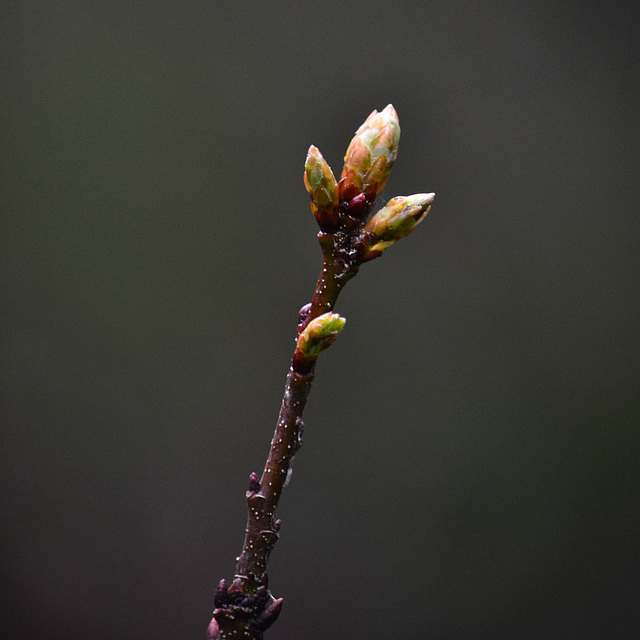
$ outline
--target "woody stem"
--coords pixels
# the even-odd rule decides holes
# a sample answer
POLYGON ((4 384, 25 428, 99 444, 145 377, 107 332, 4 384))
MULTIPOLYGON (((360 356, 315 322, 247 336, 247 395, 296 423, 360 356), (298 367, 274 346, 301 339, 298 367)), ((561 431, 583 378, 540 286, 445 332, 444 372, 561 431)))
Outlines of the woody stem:
MULTIPOLYGON (((302 443, 303 422, 302 415, 315 373, 315 361, 300 361, 294 356, 287 378, 284 395, 269 453, 261 478, 252 473, 247 493, 248 515, 244 545, 236 567, 236 583, 242 582, 245 590, 253 591, 264 584, 268 558, 278 538, 280 521, 275 519, 275 513, 295 455, 302 443)), ((311 305, 298 328, 299 333, 313 319, 333 309, 340 292, 347 281, 357 274, 359 264, 358 255, 350 246, 351 234, 337 232, 333 234, 319 233, 319 240, 323 255, 322 266, 311 305)))

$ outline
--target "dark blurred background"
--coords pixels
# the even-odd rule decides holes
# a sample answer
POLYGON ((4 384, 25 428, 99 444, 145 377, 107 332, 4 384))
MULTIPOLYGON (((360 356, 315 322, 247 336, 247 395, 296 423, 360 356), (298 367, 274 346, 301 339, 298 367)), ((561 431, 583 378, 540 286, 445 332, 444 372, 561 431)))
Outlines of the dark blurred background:
POLYGON ((416 233, 361 270, 337 305, 349 322, 335 346, 321 359, 306 415, 305 441, 281 505, 282 535, 270 562, 271 588, 286 604, 269 638, 492 640, 638 638, 640 633, 640 352, 639 25, 630 3, 386 2, 4 2, 1 29, 1 257, 2 403, 0 477, 3 606, 0 629, 5 638, 203 639, 219 578, 232 576, 245 525, 244 492, 250 471, 261 472, 279 407, 299 309, 311 296, 321 258, 301 172, 308 147, 316 143, 337 173, 351 135, 372 109, 395 104, 403 130, 399 156, 383 197, 435 190, 436 204, 416 233))

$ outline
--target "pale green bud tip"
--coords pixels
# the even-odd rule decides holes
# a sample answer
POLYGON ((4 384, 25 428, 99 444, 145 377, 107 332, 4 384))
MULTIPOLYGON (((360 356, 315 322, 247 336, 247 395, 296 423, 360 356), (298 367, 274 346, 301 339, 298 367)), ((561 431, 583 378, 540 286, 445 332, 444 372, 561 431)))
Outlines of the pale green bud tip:
POLYGON ((305 187, 311 198, 311 209, 321 226, 325 224, 336 224, 338 217, 338 191, 336 179, 330 167, 318 149, 312 145, 309 149, 305 163, 304 181, 305 187))
POLYGON ((308 188, 312 190, 317 188, 321 185, 322 175, 322 167, 324 162, 324 158, 317 147, 311 145, 308 151, 305 163, 305 173, 309 187, 308 188))
POLYGON ((364 259, 369 259, 380 253, 400 239, 410 234, 415 228, 426 216, 435 197, 434 192, 426 194, 417 194, 410 196, 399 196, 391 199, 386 206, 374 215, 365 225, 365 230, 369 236, 369 246, 364 259))
POLYGON ((374 110, 356 132, 356 136, 362 135, 367 142, 381 142, 386 148, 397 148, 400 135, 400 128, 398 115, 393 105, 389 104, 380 112, 374 110))
POLYGON ((338 334, 343 328, 347 320, 336 313, 329 312, 319 316, 309 323, 298 337, 297 349, 304 358, 309 359, 316 358, 320 353, 331 345, 335 340, 338 334))
POLYGON ((420 194, 416 194, 406 197, 406 202, 405 206, 410 207, 419 206, 423 210, 425 215, 433 202, 435 197, 435 193, 424 193, 420 194))
POLYGON ((305 186, 308 190, 309 194, 313 196, 314 192, 320 189, 331 189, 335 188, 336 182, 330 167, 318 149, 312 145, 309 149, 305 163, 305 186))

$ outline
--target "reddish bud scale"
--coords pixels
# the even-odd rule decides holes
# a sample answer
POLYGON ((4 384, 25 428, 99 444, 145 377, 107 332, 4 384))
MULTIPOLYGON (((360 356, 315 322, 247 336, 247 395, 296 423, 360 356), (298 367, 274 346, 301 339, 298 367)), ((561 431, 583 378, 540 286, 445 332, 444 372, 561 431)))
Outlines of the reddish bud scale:
POLYGON ((357 180, 354 172, 352 171, 344 172, 338 184, 340 202, 349 202, 354 198, 362 193, 362 185, 358 186, 357 180))
POLYGON ((365 217, 370 210, 371 204, 369 203, 365 194, 362 193, 351 199, 347 207, 347 214, 357 219, 361 219, 365 217))

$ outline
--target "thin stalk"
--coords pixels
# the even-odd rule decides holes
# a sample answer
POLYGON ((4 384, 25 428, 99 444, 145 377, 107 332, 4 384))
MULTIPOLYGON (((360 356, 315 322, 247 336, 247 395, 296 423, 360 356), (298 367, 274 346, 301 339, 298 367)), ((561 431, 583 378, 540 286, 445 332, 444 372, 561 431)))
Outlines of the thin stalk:
MULTIPOLYGON (((302 443, 304 425, 302 416, 315 374, 315 360, 304 359, 296 349, 286 380, 284 395, 266 463, 261 477, 251 473, 246 495, 248 515, 242 552, 237 558, 236 571, 232 585, 227 588, 226 581, 221 581, 216 592, 214 618, 211 625, 218 625, 220 635, 209 634, 211 638, 230 640, 235 639, 260 640, 266 627, 271 625, 280 612, 282 599, 274 599, 268 591, 267 562, 279 536, 280 520, 275 518, 276 509, 290 473, 293 460, 302 443)), ((319 239, 323 254, 323 262, 312 302, 301 309, 298 327, 298 334, 315 318, 333 309, 343 287, 357 272, 360 260, 359 254, 347 245, 348 237, 341 233, 329 234, 320 232, 319 239)))
MULTIPOLYGON (((254 590, 263 585, 269 555, 278 538, 280 521, 275 519, 275 512, 290 473, 293 459, 302 444, 303 423, 302 416, 315 374, 315 361, 304 360, 296 350, 286 381, 284 396, 269 453, 261 478, 252 475, 247 493, 248 515, 245 537, 242 552, 237 561, 235 582, 244 583, 245 589, 254 590)), ((344 253, 336 245, 337 236, 321 233, 319 238, 323 253, 323 262, 312 303, 307 308, 303 307, 298 328, 298 334, 315 318, 333 309, 344 284, 357 272, 356 254, 352 252, 350 261, 344 261, 344 253)))
POLYGON ((221 579, 214 597, 215 609, 207 634, 208 640, 262 640, 264 632, 277 618, 282 606, 282 599, 275 599, 268 590, 267 562, 279 535, 280 522, 275 515, 283 490, 290 475, 292 462, 301 445, 304 426, 302 416, 313 381, 318 354, 332 344, 345 321, 333 311, 340 292, 347 282, 357 274, 361 264, 377 257, 399 239, 409 234, 428 211, 434 194, 396 197, 373 217, 369 217, 376 199, 386 184, 389 171, 396 158, 400 131, 396 112, 389 104, 382 113, 374 111, 356 133, 347 150, 343 171, 339 183, 316 146, 310 146, 305 165, 304 184, 311 198, 311 208, 320 228, 318 236, 323 258, 322 265, 312 300, 299 311, 298 342, 293 355, 275 431, 262 475, 251 473, 246 494, 248 514, 242 551, 236 560, 236 572, 231 586, 221 579))

